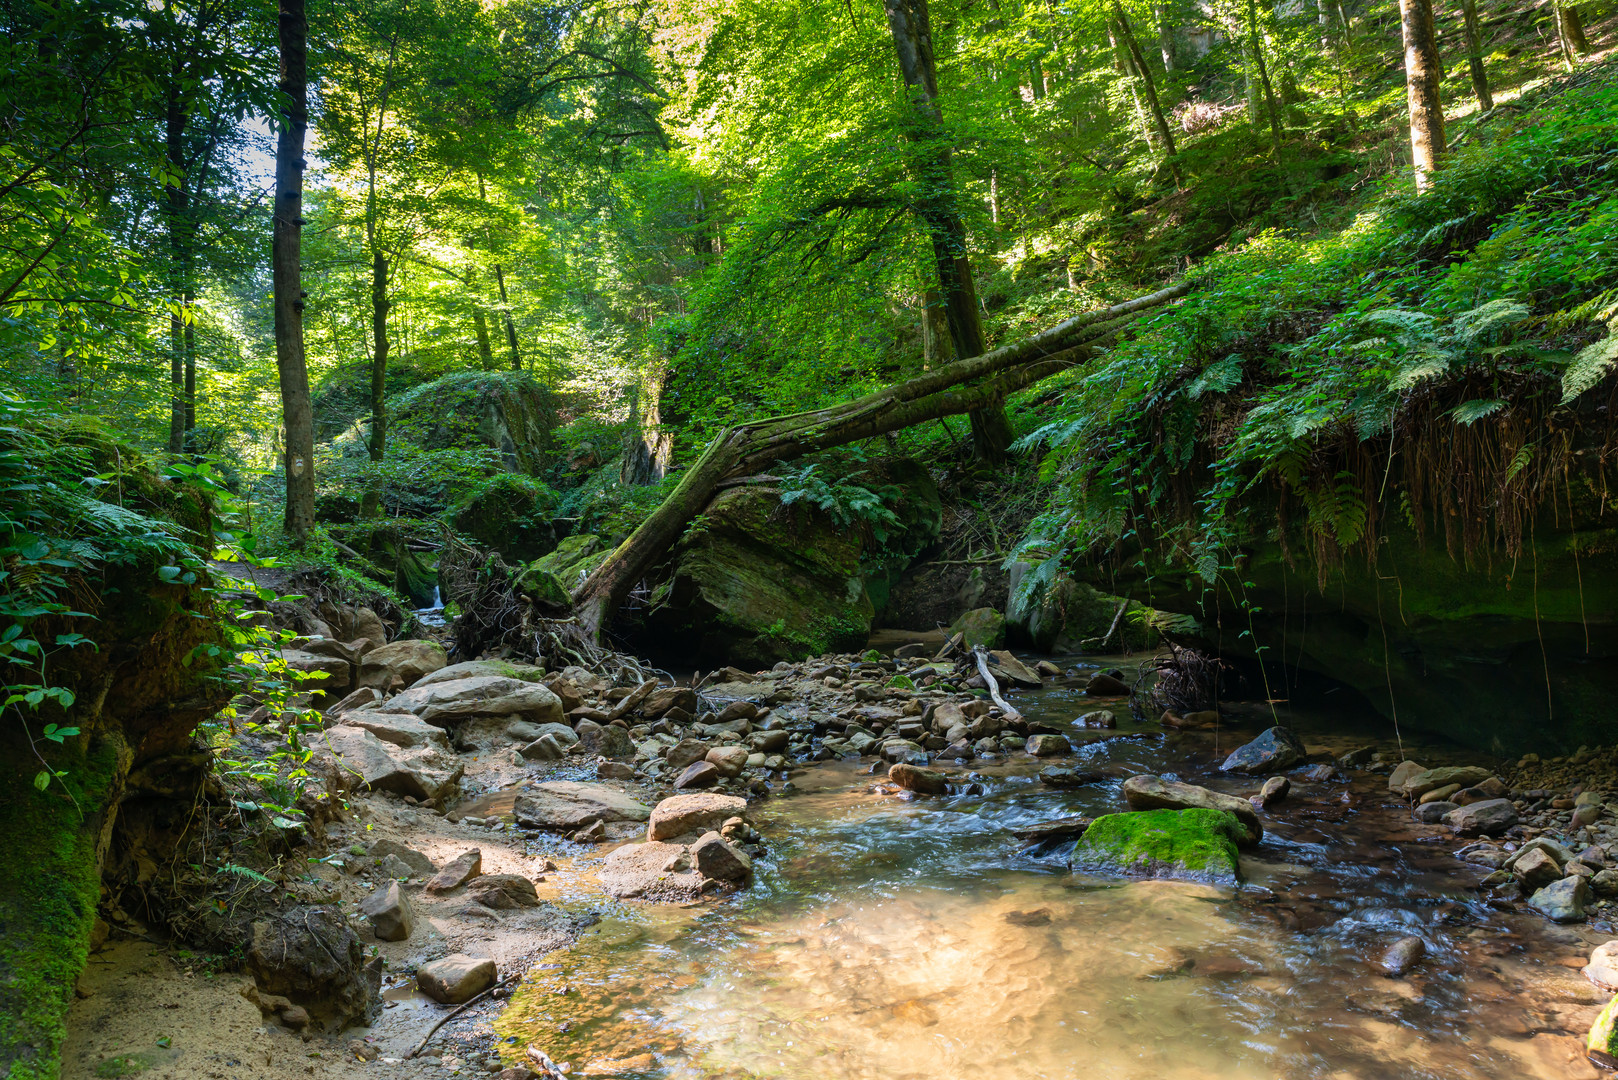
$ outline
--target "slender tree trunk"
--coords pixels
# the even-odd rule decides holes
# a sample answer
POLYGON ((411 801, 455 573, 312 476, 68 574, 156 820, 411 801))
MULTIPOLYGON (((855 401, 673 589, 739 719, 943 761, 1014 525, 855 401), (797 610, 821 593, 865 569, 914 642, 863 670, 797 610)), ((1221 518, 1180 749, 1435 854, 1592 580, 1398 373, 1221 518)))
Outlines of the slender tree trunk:
POLYGON ((1467 45, 1470 76, 1479 105, 1480 112, 1490 112, 1494 107, 1486 73, 1476 0, 1462 0, 1465 36, 1467 45))
POLYGON ((1120 1, 1113 0, 1113 13, 1123 40, 1142 85, 1153 122, 1164 149, 1165 164, 1173 178, 1177 188, 1184 188, 1184 181, 1175 158, 1177 150, 1172 133, 1160 104, 1153 78, 1120 1))
POLYGON ((518 342, 504 278, 502 265, 497 262, 494 266, 502 308, 512 371, 522 371, 522 365, 518 347, 518 342))
POLYGON ((186 267, 188 260, 187 213, 184 138, 188 117, 181 95, 181 63, 176 59, 171 65, 165 105, 165 133, 166 163, 175 176, 169 177, 164 190, 164 201, 168 235, 170 291, 170 417, 168 451, 177 455, 184 450, 186 429, 185 360, 186 267))
POLYGON ((1158 0, 1153 7, 1160 52, 1166 76, 1174 74, 1178 66, 1177 44, 1169 4, 1163 0, 1158 0))
POLYGON ((314 467, 313 422, 301 319, 303 306, 300 265, 305 134, 307 125, 307 28, 304 0, 280 0, 278 27, 280 62, 279 92, 283 107, 277 142, 272 261, 276 355, 286 434, 284 461, 286 484, 285 531, 299 545, 306 540, 314 526, 314 467))
POLYGON ((377 250, 373 255, 371 279, 371 295, 373 350, 370 378, 371 425, 368 446, 371 461, 376 464, 384 460, 387 442, 386 378, 390 347, 387 318, 390 304, 388 297, 389 262, 384 252, 377 250))
MULTIPOLYGON (((185 322, 183 329, 184 361, 184 407, 182 451, 186 453, 195 453, 196 400, 196 365, 197 353, 194 315, 196 295, 189 283, 184 296, 185 310, 194 317, 185 322)), ((188 263, 186 269, 188 280, 192 274, 188 263)))
POLYGON ((726 480, 755 473, 777 463, 948 416, 973 411, 1090 357, 1138 313, 1162 306, 1190 290, 1184 283, 1109 308, 1085 313, 1020 342, 956 362, 850 402, 823 409, 739 425, 722 431, 684 474, 672 494, 571 594, 579 626, 588 634, 597 636, 634 585, 662 558, 726 480))
POLYGON ((1343 37, 1344 48, 1352 48, 1353 42, 1351 24, 1342 0, 1335 0, 1335 5, 1338 15, 1343 37))
POLYGON ((1584 30, 1582 20, 1576 4, 1563 0, 1555 0, 1556 18, 1559 47, 1567 70, 1572 71, 1579 58, 1591 51, 1584 30))
POLYGON ((495 367, 490 337, 485 312, 481 305, 474 298, 473 303, 473 314, 474 326, 482 369, 486 371, 492 371, 495 367))
POLYGON ((1432 176, 1445 152, 1446 144, 1440 89, 1442 70, 1437 50, 1431 0, 1400 0, 1402 37, 1404 45, 1410 133, 1417 191, 1425 191, 1430 185, 1432 176))
POLYGON ((1247 0, 1247 13, 1249 52, 1263 97, 1264 104, 1272 137, 1272 149, 1278 161, 1280 157, 1282 136, 1279 107, 1271 84, 1263 51, 1263 38, 1259 25, 1256 0, 1247 0))
POLYGON ((1319 45, 1323 52, 1331 48, 1331 15, 1329 6, 1330 0, 1315 0, 1317 12, 1317 21, 1319 28, 1319 45))
MULTIPOLYGON (((1115 70, 1128 76, 1136 75, 1134 62, 1123 40, 1122 33, 1114 17, 1109 14, 1107 20, 1107 30, 1110 46, 1113 52, 1115 70)), ((1132 77, 1127 80, 1135 115, 1142 134, 1142 138, 1149 149, 1157 149, 1153 137, 1153 127, 1142 104, 1136 79, 1132 77)))
MULTIPOLYGON (((926 0, 883 0, 898 59, 912 105, 914 126, 911 136, 916 143, 927 146, 927 158, 919 164, 926 193, 918 210, 931 240, 956 361, 981 355, 985 350, 985 339, 966 242, 966 229, 955 204, 958 197, 948 146, 938 138, 942 123, 935 66, 926 0)), ((1011 428, 1002 401, 989 401, 971 414, 975 455, 984 460, 1000 460, 1011 441, 1011 428)))

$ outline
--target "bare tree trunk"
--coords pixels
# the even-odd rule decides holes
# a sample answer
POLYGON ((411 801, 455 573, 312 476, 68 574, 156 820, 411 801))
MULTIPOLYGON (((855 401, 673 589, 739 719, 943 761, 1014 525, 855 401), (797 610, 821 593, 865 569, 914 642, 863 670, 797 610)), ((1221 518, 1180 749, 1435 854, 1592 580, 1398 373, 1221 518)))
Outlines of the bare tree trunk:
POLYGON ((501 263, 495 263, 494 267, 502 308, 512 371, 522 371, 522 365, 518 347, 518 341, 511 312, 501 263))
POLYGON ((1159 47, 1164 68, 1165 75, 1172 75, 1177 69, 1178 65, 1177 44, 1171 18, 1169 3, 1159 0, 1154 5, 1153 9, 1156 25, 1159 47))
POLYGON ((1426 191, 1446 149, 1443 112, 1440 97, 1442 70, 1436 45, 1431 0, 1400 0, 1401 25, 1405 56, 1409 121, 1417 191, 1426 191))
POLYGON ((473 314, 474 326, 482 368, 486 371, 492 371, 495 367, 490 336, 485 313, 481 305, 473 298, 473 314))
POLYGON ((1272 147, 1278 161, 1280 156, 1282 136, 1281 132, 1280 113, 1269 77, 1263 51, 1263 40, 1258 21, 1256 0, 1247 0, 1247 18, 1249 55, 1258 79, 1258 85, 1262 90, 1263 100, 1272 137, 1272 147))
POLYGON ((1331 46, 1331 16, 1329 6, 1330 0, 1315 0, 1317 12, 1317 21, 1319 28, 1319 44, 1322 51, 1328 51, 1331 46))
POLYGON ((307 29, 304 0, 281 0, 278 21, 280 64, 279 93, 284 105, 277 141, 272 260, 276 357, 286 433, 284 464, 286 484, 285 532, 298 544, 304 543, 314 526, 314 473, 313 424, 301 319, 303 306, 300 265, 305 134, 307 126, 307 29))
POLYGON ((1162 306, 1190 290, 1184 283, 1112 307, 1082 314, 1020 342, 965 359, 841 405, 739 425, 722 431, 683 476, 673 492, 572 594, 576 616, 588 634, 597 635, 633 587, 661 559, 726 480, 752 474, 777 463, 948 416, 969 413, 1089 357, 1139 313, 1162 306))
POLYGON ((176 60, 171 63, 165 106, 165 134, 166 160, 170 170, 179 174, 180 183, 167 182, 163 191, 169 250, 170 304, 170 419, 168 449, 171 454, 181 454, 185 443, 185 302, 188 254, 187 219, 188 214, 186 181, 184 177, 184 133, 188 119, 181 96, 181 62, 176 60))
MULTIPOLYGON (((1135 75, 1135 63, 1123 41, 1121 31, 1114 17, 1109 14, 1107 20, 1107 29, 1110 46, 1113 52, 1115 69, 1121 73, 1131 76, 1135 75)), ((1131 78, 1128 83, 1135 114, 1142 133, 1143 140, 1149 149, 1155 149, 1152 126, 1143 107, 1135 78, 1131 78)))
POLYGON ((1481 112, 1490 112, 1494 106, 1486 74, 1480 29, 1477 14, 1477 0, 1462 0, 1465 36, 1468 50, 1468 61, 1471 79, 1481 112))
POLYGON ((1120 0, 1113 0, 1113 15, 1136 72, 1141 81, 1154 126, 1163 145, 1165 157, 1164 163, 1172 176, 1177 188, 1184 188, 1184 181, 1175 158, 1177 150, 1173 135, 1159 102, 1154 81, 1122 6, 1120 0))
POLYGON ((186 453, 195 453, 196 399, 196 340, 194 314, 196 297, 194 287, 189 284, 191 273, 188 261, 187 268, 188 285, 183 297, 185 311, 193 317, 186 320, 183 330, 184 362, 184 405, 182 451, 186 453))
POLYGON ((1584 30, 1582 20, 1576 4, 1562 0, 1555 0, 1556 17, 1559 47, 1567 70, 1572 71, 1579 58, 1591 51, 1584 30))
POLYGON ((373 353, 370 375, 370 393, 371 423, 368 446, 371 461, 375 464, 384 460, 386 451, 387 419, 385 395, 387 367, 390 348, 387 319, 389 309, 388 290, 389 262, 384 252, 378 250, 373 253, 371 283, 373 353))

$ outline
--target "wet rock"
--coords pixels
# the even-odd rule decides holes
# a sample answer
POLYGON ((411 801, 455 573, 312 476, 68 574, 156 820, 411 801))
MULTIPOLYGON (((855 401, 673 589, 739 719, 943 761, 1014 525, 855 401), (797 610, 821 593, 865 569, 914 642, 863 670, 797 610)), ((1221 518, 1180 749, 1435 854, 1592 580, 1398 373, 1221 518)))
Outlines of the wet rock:
POLYGON ((1417 806, 1414 811, 1414 816, 1416 820, 1426 824, 1440 824, 1448 813, 1458 808, 1458 804, 1450 802, 1438 801, 1439 802, 1424 803, 1417 806))
POLYGON ((1588 897, 1588 887, 1584 878, 1576 876, 1568 876, 1541 888, 1530 897, 1528 904, 1555 922, 1564 923, 1583 921, 1585 917, 1585 907, 1588 897))
POLYGON ((1390 776, 1388 786, 1390 791, 1399 794, 1404 794, 1404 786, 1413 777, 1426 771, 1425 767, 1414 761, 1406 760, 1395 767, 1390 776))
POLYGON ((328 906, 295 906, 253 921, 245 954, 246 965, 260 993, 285 997, 303 1007, 318 1021, 335 1029, 353 1022, 365 1023, 380 1010, 381 964, 367 964, 361 942, 337 908, 328 906))
POLYGON ((390 840, 379 840, 370 846, 367 852, 369 856, 380 860, 392 857, 396 858, 406 865, 414 876, 428 878, 436 874, 436 868, 428 856, 397 842, 390 840))
POLYGON ((1426 947, 1422 938, 1414 936, 1407 936, 1396 942, 1386 950, 1381 959, 1380 964, 1386 974, 1392 977, 1402 977, 1415 967, 1425 955, 1426 947))
POLYGON ((1236 840, 1241 847, 1257 844, 1264 833, 1255 809, 1248 800, 1212 791, 1199 786, 1164 780, 1155 776, 1141 775, 1126 779, 1122 791, 1130 806, 1139 810, 1166 809, 1207 809, 1231 813, 1241 826, 1236 840))
POLYGON ((632 781, 636 775, 634 767, 626 763, 615 761, 603 761, 597 764, 596 773, 597 778, 603 780, 632 781))
POLYGON ((693 763, 685 769, 673 783, 676 790, 687 790, 714 787, 720 782, 721 775, 717 767, 705 760, 693 763))
POLYGON ((717 769, 721 776, 729 778, 739 776, 746 764, 749 752, 745 747, 731 745, 716 747, 709 750, 705 757, 706 761, 717 769))
POLYGON ((1040 688, 1043 684, 1043 680, 1010 652, 1003 650, 995 650, 988 653, 990 668, 1004 689, 1006 684, 1026 688, 1040 688))
POLYGON ((790 734, 785 728, 767 731, 756 732, 748 736, 747 744, 753 751, 767 754, 778 754, 787 750, 790 742, 790 734))
POLYGON ((556 761, 568 757, 568 750, 555 735, 547 733, 520 748, 518 753, 523 759, 533 761, 556 761))
POLYGON ((481 875, 472 882, 468 895, 472 900, 488 908, 502 910, 538 906, 537 889, 532 881, 519 875, 509 874, 481 875))
POLYGON ((361 913, 366 917, 374 934, 379 940, 390 941, 407 940, 413 931, 414 914, 408 899, 395 880, 372 892, 361 904, 361 913))
POLYGON ((1515 860, 1511 868, 1513 872, 1528 892, 1532 892, 1565 876, 1561 865, 1543 849, 1536 848, 1530 850, 1515 860))
POLYGON ((604 785, 570 781, 552 781, 534 785, 527 793, 516 798, 512 813, 520 826, 550 831, 570 832, 594 822, 647 821, 651 815, 651 809, 628 794, 604 785))
POLYGON ((1005 617, 998 609, 985 607, 969 610, 958 617, 950 627, 948 633, 951 638, 960 633, 966 649, 981 645, 988 649, 999 649, 1005 640, 1005 617))
POLYGON ((417 986, 427 996, 443 1004, 461 1004, 472 999, 495 983, 497 971, 493 959, 477 958, 457 953, 422 965, 417 971, 417 986))
POLYGON ((711 747, 708 743, 693 739, 685 739, 669 748, 664 760, 671 769, 682 770, 694 763, 704 760, 708 751, 711 747))
POLYGON ((442 647, 431 641, 419 640, 399 640, 372 650, 366 654, 360 665, 358 682, 360 686, 371 687, 386 692, 410 686, 426 675, 444 668, 448 662, 447 654, 442 647))
POLYGON ((1443 821, 1457 836, 1499 835, 1518 822, 1518 814, 1512 803, 1504 799, 1494 799, 1460 807, 1446 814, 1443 821))
POLYGON ((1227 772, 1253 773, 1283 771, 1305 760, 1306 754, 1302 743, 1290 729, 1275 725, 1250 742, 1232 752, 1220 767, 1220 771, 1227 772))
POLYGON ((426 891, 430 893, 446 892, 458 887, 481 873, 481 849, 474 848, 466 851, 445 865, 426 885, 426 891))
POLYGON ((358 727, 339 725, 328 730, 314 744, 310 770, 326 774, 339 791, 357 788, 392 792, 430 802, 454 789, 463 774, 464 764, 447 751, 432 744, 407 748, 384 742, 369 731, 358 727))
POLYGON ((1611 899, 1618 896, 1618 872, 1611 869, 1602 869, 1591 878, 1590 886, 1595 895, 1604 899, 1611 899))
POLYGON ((432 745, 448 750, 448 736, 442 728, 428 724, 412 714, 391 712, 370 709, 346 714, 343 718, 343 726, 359 728, 370 732, 382 741, 405 748, 432 745))
POLYGON ((649 841, 663 841, 690 834, 697 834, 720 828, 728 818, 745 816, 747 802, 741 798, 714 793, 694 793, 673 796, 659 802, 650 815, 647 834, 649 841))
POLYGON ((941 795, 948 793, 947 777, 941 772, 900 762, 891 766, 888 772, 888 779, 900 787, 920 794, 941 795))
POLYGON ((441 726, 449 726, 472 719, 518 717, 537 723, 557 723, 563 716, 560 699, 545 686, 501 676, 480 676, 415 686, 391 698, 383 706, 389 710, 411 712, 427 722, 441 726))
POLYGON ((1097 697, 1121 697, 1130 695, 1130 688, 1119 678, 1104 672, 1099 672, 1091 676, 1084 691, 1090 696, 1097 697))
POLYGON ((1024 842, 1025 846, 1061 841, 1074 841, 1080 838, 1094 820, 1087 817, 1072 817, 1037 823, 1033 825, 1011 830, 1013 836, 1024 842))
POLYGON ((598 874, 598 879, 607 893, 617 899, 645 898, 675 901, 694 898, 700 891, 703 878, 700 873, 690 870, 690 858, 685 846, 655 841, 621 846, 608 855, 598 874))
POLYGON ((1229 813, 1204 809, 1171 810, 1161 809, 1106 815, 1095 819, 1075 846, 1072 861, 1075 870, 1184 879, 1231 885, 1239 881, 1239 864, 1235 839, 1242 829, 1229 813))
POLYGON ((1598 946, 1591 953, 1588 964, 1582 969, 1582 973, 1596 986, 1610 993, 1618 993, 1618 939, 1598 946))
POLYGON ((1483 782, 1457 791, 1451 799, 1459 805, 1465 805, 1490 799, 1507 797, 1509 793, 1505 784, 1496 777, 1491 777, 1483 782))
POLYGON ((1323 783, 1331 781, 1337 778, 1337 771, 1335 765, 1323 763, 1311 767, 1302 774, 1303 779, 1310 782, 1323 783))
POLYGON ((1418 798, 1427 792, 1453 784, 1456 790, 1486 781, 1493 774, 1488 769, 1472 766, 1452 766, 1428 769, 1410 776, 1398 791, 1407 797, 1418 798))
MULTIPOLYGON (((1418 804, 1445 801, 1452 801, 1451 797, 1461 790, 1461 785, 1453 783, 1427 791, 1418 798, 1418 804)), ((1457 801, 1456 805, 1460 805, 1457 801)))
POLYGON ((884 760, 891 762, 907 761, 914 764, 926 764, 929 760, 925 750, 921 745, 913 741, 904 739, 888 739, 881 744, 880 755, 884 760))
POLYGON ((1337 760, 1338 766, 1345 769, 1361 768, 1370 763, 1375 752, 1374 747, 1366 746, 1348 752, 1340 756, 1337 760))
POLYGON ((1591 1060, 1608 1069, 1618 1069, 1618 997, 1614 997, 1600 1012, 1590 1028, 1586 1041, 1586 1052, 1591 1060))
POLYGON ((691 858, 696 868, 704 877, 729 882, 743 881, 752 873, 751 860, 747 855, 716 832, 711 831, 704 834, 691 849, 691 858))
POLYGON ((1037 734, 1029 737, 1025 747, 1028 753, 1036 757, 1045 757, 1058 756, 1069 753, 1072 749, 1071 745, 1064 736, 1057 734, 1037 734))
POLYGON ((1266 809, 1284 800, 1290 792, 1290 780, 1284 776, 1274 776, 1267 779, 1255 799, 1258 806, 1266 809))
POLYGON ((1059 788, 1074 788, 1104 781, 1106 776, 1100 772, 1078 771, 1068 767, 1048 766, 1039 772, 1039 780, 1048 786, 1059 788))
POLYGON ((578 830, 571 835, 570 839, 578 843, 602 843, 607 839, 605 827, 602 822, 596 821, 578 830))
POLYGON ((1078 726, 1095 729, 1109 729, 1118 727, 1116 716, 1111 710, 1095 710, 1078 716, 1075 722, 1078 726))

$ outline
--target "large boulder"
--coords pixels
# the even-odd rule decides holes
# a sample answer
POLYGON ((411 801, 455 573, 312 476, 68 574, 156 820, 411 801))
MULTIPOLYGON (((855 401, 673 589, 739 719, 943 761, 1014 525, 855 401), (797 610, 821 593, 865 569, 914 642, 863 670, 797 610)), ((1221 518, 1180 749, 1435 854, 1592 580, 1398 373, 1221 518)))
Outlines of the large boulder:
POLYGON ((609 854, 598 873, 598 878, 607 893, 617 899, 644 899, 668 901, 688 900, 700 894, 703 878, 702 873, 694 869, 690 853, 684 845, 655 841, 621 846, 609 854))
POLYGON ((467 720, 497 717, 520 717, 535 723, 561 722, 563 714, 560 699, 544 686, 501 676, 478 676, 413 687, 393 697, 381 707, 387 710, 412 713, 431 724, 447 727, 467 720))
POLYGON ((1454 785, 1457 790, 1481 783, 1493 775, 1490 769, 1474 766, 1448 766, 1428 769, 1409 775, 1397 790, 1407 797, 1418 798, 1438 789, 1454 785))
POLYGON ((687 530, 674 552, 671 575, 654 588, 646 627, 662 647, 678 649, 687 659, 757 668, 828 652, 851 651, 865 644, 875 611, 865 589, 861 560, 864 544, 861 530, 845 527, 807 501, 783 507, 777 487, 752 485, 724 489, 705 509, 701 526, 687 530))
MULTIPOLYGON (((1027 646, 1039 652, 1055 652, 1059 641, 1070 647, 1083 640, 1103 637, 1111 628, 1120 600, 1062 573, 1041 573, 1035 564, 1020 561, 1012 564, 1005 615, 1007 636, 1013 644, 1027 646)), ((1126 648, 1125 641, 1140 637, 1126 625, 1120 625, 1116 642, 1120 649, 1126 648)))
POLYGON ((497 450, 507 471, 537 477, 550 463, 554 446, 555 408, 552 393, 526 371, 459 371, 414 388, 389 401, 390 433, 426 450, 491 448, 497 450))
POLYGON ((502 677, 527 682, 539 682, 545 678, 546 672, 544 668, 532 664, 503 660, 490 660, 464 661, 439 668, 408 684, 411 689, 467 678, 480 677, 502 677))
POLYGON ((529 568, 553 576, 563 589, 571 590, 586 576, 609 557, 613 549, 603 543, 598 536, 587 534, 578 534, 561 540, 555 550, 533 562, 529 568))
POLYGON ((368 730, 339 724, 314 740, 310 770, 324 772, 337 789, 363 788, 411 796, 423 801, 433 801, 454 790, 464 770, 464 763, 434 744, 404 747, 383 741, 368 730))
POLYGON ((1130 806, 1138 810, 1163 809, 1210 809, 1231 813, 1241 825, 1241 834, 1235 838, 1240 846, 1256 845, 1262 838, 1263 828, 1257 813, 1249 800, 1216 792, 1203 787, 1174 781, 1167 781, 1153 775, 1137 775, 1125 781, 1122 791, 1130 806))
POLYGON ((1493 799, 1461 806, 1445 814, 1442 820, 1458 836, 1500 835, 1518 822, 1518 815, 1512 802, 1506 799, 1493 799))
POLYGON ((301 906, 266 915, 252 922, 245 952, 246 965, 260 992, 285 997, 306 1010, 316 1022, 337 1030, 350 1023, 366 1023, 380 1011, 382 1004, 380 992, 382 970, 380 960, 368 963, 361 943, 338 908, 330 906, 301 906))
POLYGON ((417 969, 417 984, 419 989, 430 998, 443 1004, 460 1004, 470 1000, 495 983, 497 975, 496 963, 491 959, 472 957, 457 953, 424 964, 417 969))
POLYGON ((1005 616, 994 608, 979 608, 962 613, 949 627, 948 636, 961 634, 965 645, 969 648, 981 645, 989 649, 998 649, 1005 641, 1005 616))
POLYGON ((1256 738, 1232 752, 1220 767, 1221 771, 1251 774, 1281 772, 1303 762, 1308 757, 1301 740, 1289 729, 1278 725, 1270 728, 1256 738))
POLYGON ((1161 809, 1106 815, 1095 819, 1073 849, 1074 870, 1195 880, 1218 884, 1235 884, 1240 876, 1236 839, 1242 834, 1240 823, 1227 812, 1204 809, 1169 810, 1161 809))
POLYGON ((280 657, 289 671, 300 677, 297 688, 311 694, 317 705, 335 703, 346 696, 353 687, 353 665, 342 656, 326 655, 303 649, 288 648, 281 651, 280 657))
POLYGON ((434 745, 448 749, 448 742, 444 729, 427 723, 411 713, 387 712, 372 709, 343 713, 342 726, 359 728, 370 732, 382 741, 404 748, 434 745))
POLYGON ((410 686, 426 675, 444 668, 448 662, 444 648, 431 640, 407 639, 381 646, 368 652, 361 661, 358 685, 388 692, 410 686))
POLYGON ((539 558, 554 550, 558 541, 554 521, 558 512, 558 496, 544 482, 531 476, 509 473, 498 473, 481 484, 454 509, 452 521, 456 530, 499 552, 510 563, 525 562, 539 558))
POLYGON ((648 821, 652 812, 650 808, 619 790, 602 785, 568 781, 553 781, 536 785, 526 794, 516 798, 513 812, 518 824, 528 828, 569 832, 595 822, 648 821))

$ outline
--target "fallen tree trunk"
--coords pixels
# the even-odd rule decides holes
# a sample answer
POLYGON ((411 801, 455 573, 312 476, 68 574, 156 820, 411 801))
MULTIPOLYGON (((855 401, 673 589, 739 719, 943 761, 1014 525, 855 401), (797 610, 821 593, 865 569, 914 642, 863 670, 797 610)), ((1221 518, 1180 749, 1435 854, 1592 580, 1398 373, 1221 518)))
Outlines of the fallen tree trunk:
POLYGON ((597 635, 634 586, 677 540, 726 481, 762 471, 771 465, 947 416, 971 412, 1090 357, 1139 314, 1166 304, 1189 291, 1189 283, 1181 283, 1133 300, 1082 314, 1014 344, 947 365, 855 400, 816 410, 760 420, 728 428, 717 435, 663 503, 571 594, 577 618, 588 634, 597 635))

